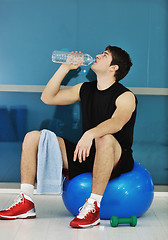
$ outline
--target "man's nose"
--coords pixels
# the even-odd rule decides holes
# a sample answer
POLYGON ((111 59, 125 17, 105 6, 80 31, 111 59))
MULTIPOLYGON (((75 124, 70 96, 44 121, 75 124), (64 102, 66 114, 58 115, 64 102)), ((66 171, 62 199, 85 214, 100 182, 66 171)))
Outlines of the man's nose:
POLYGON ((95 58, 98 58, 98 60, 101 56, 101 54, 99 54, 95 56, 97 57, 95 58))

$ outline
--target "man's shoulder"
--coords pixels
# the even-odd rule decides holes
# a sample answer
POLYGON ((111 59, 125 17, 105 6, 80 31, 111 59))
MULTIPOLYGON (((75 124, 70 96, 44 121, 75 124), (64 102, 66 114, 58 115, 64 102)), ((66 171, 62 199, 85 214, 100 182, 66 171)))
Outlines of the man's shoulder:
POLYGON ((128 91, 129 92, 133 94, 135 97, 135 95, 132 91, 132 90, 128 88, 130 87, 127 87, 120 83, 118 83, 119 88, 124 92, 128 91))
POLYGON ((85 82, 83 83, 89 85, 87 86, 92 86, 97 84, 97 81, 91 81, 87 82, 85 82))
POLYGON ((92 81, 90 82, 83 82, 82 87, 85 88, 90 88, 98 85, 95 83, 98 81, 92 81))
POLYGON ((118 85, 121 89, 131 91, 130 89, 119 82, 118 81, 118 85))
POLYGON ((121 91, 120 97, 122 95, 123 95, 127 96, 125 95, 129 96, 129 95, 133 97, 135 100, 137 105, 138 101, 137 98, 133 92, 127 87, 126 88, 123 84, 119 83, 118 84, 120 85, 118 85, 121 91))
POLYGON ((96 82, 97 81, 94 81, 90 82, 83 82, 83 84, 82 84, 80 89, 80 93, 81 99, 83 95, 84 96, 86 97, 86 95, 90 95, 89 94, 94 91, 93 90, 95 87, 96 85, 97 87, 96 82))

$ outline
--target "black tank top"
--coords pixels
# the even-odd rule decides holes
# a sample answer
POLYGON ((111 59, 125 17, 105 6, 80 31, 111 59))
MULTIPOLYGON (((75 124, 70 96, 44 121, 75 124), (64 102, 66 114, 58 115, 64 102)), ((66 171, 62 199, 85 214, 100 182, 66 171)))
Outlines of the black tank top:
MULTIPOLYGON (((80 93, 81 104, 82 116, 82 121, 83 133, 88 130, 95 127, 102 122, 106 120, 111 118, 116 108, 116 107, 115 103, 117 98, 122 94, 127 91, 131 91, 118 82, 116 82, 113 84, 108 88, 104 90, 98 90, 97 87, 97 81, 92 81, 94 82, 86 82, 81 86, 80 93)), ((136 116, 136 107, 135 110, 132 114, 131 118, 124 126, 121 130, 116 133, 112 134, 117 140, 120 144, 122 148, 129 149, 132 151, 131 146, 132 148, 133 140, 133 133, 136 116)), ((136 103, 137 106, 137 99, 135 95, 136 103)))

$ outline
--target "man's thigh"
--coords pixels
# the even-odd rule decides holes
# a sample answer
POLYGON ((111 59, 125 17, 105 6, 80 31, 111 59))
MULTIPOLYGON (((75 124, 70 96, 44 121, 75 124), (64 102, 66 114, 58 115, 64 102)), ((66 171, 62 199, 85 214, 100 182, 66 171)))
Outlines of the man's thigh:
POLYGON ((88 158, 87 156, 85 161, 82 161, 82 163, 80 163, 78 157, 77 158, 75 162, 73 160, 74 153, 76 146, 76 144, 66 139, 64 139, 66 149, 68 165, 69 173, 69 179, 70 179, 80 174, 88 172, 92 172, 93 168, 94 159, 95 157, 95 147, 94 140, 90 151, 89 157, 88 155, 88 158))
POLYGON ((96 151, 99 152, 104 152, 105 157, 110 157, 114 152, 113 156, 114 166, 119 162, 122 152, 122 148, 120 144, 115 137, 111 134, 107 134, 107 135, 100 137, 96 139, 95 138, 95 143, 96 151))
POLYGON ((61 152, 63 163, 63 167, 64 169, 68 169, 68 161, 66 149, 65 143, 63 138, 59 137, 57 137, 59 144, 61 152))

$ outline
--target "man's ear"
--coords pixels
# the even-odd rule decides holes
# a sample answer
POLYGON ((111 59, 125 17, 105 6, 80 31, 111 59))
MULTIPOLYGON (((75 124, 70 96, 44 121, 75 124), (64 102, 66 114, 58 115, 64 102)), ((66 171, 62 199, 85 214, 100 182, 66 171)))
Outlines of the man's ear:
POLYGON ((111 67, 110 65, 110 70, 113 72, 117 71, 119 68, 119 66, 117 65, 112 65, 111 67))

